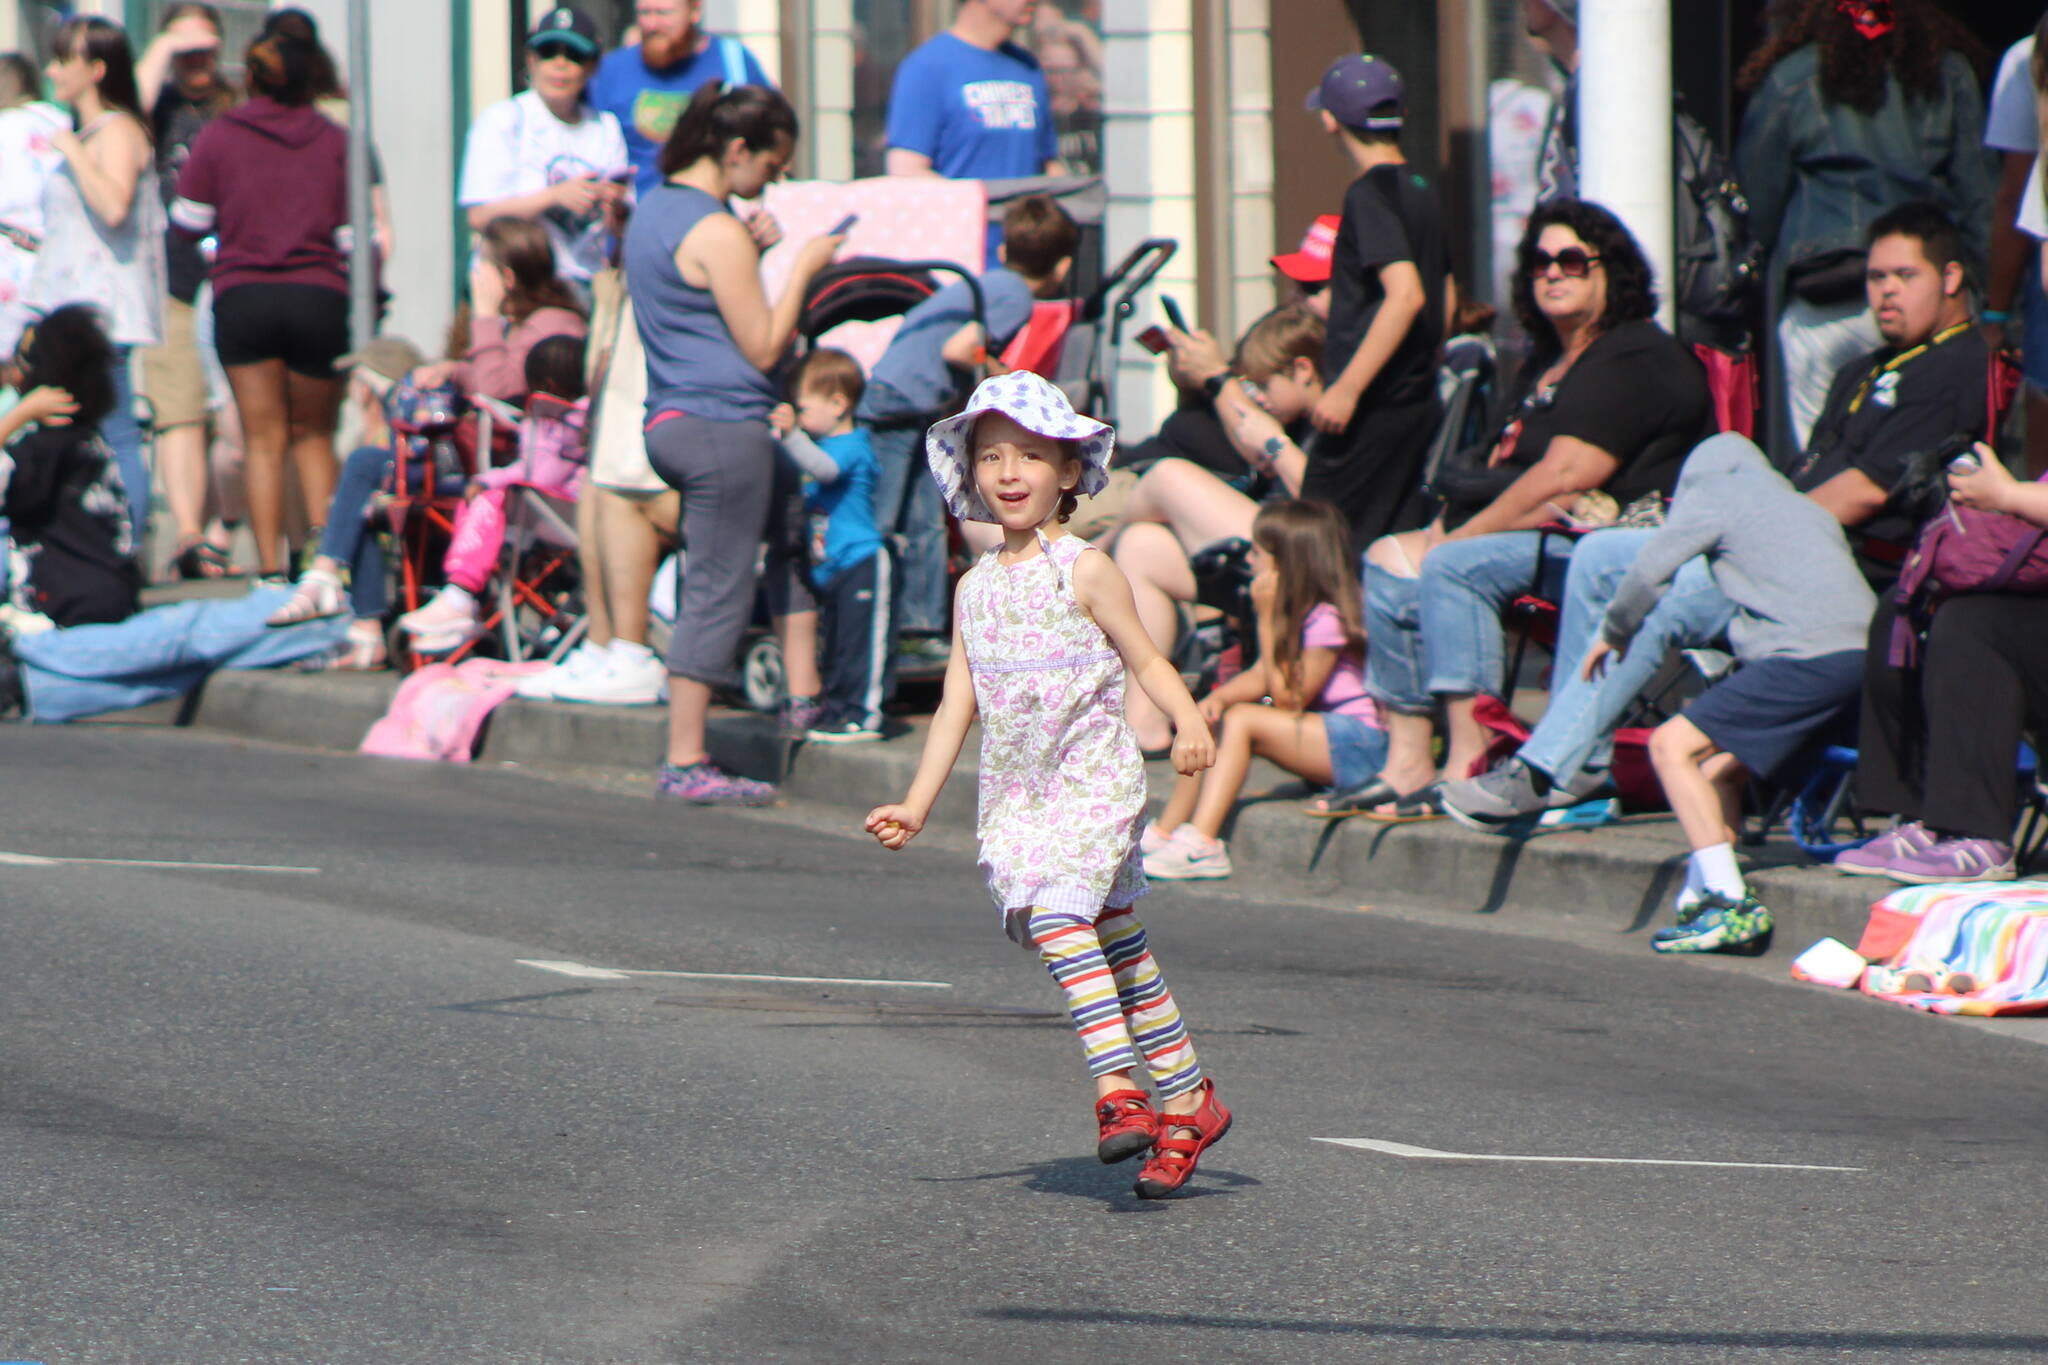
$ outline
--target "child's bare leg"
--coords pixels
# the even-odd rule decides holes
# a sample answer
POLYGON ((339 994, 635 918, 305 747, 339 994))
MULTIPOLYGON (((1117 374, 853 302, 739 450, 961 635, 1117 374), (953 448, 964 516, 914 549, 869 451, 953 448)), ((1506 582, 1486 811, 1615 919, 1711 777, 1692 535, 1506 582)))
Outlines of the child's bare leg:
POLYGON ((1160 816, 1153 823, 1153 828, 1161 835, 1170 834, 1194 814, 1200 794, 1204 788, 1204 774, 1178 776, 1174 789, 1160 816))
MULTIPOLYGON (((1179 541, 1163 526, 1147 523, 1127 527, 1117 539, 1112 556, 1129 581, 1139 618, 1156 647, 1170 658, 1177 641, 1179 625, 1178 601, 1194 601, 1196 587, 1190 562, 1179 541)), ((1171 742, 1172 732, 1167 716, 1136 686, 1127 688, 1126 714, 1142 749, 1155 750, 1171 742)))
POLYGON ((1718 752, 1702 765, 1702 772, 1713 785, 1720 801, 1724 840, 1735 843, 1742 818, 1742 800, 1750 775, 1748 771, 1732 754, 1718 752))
POLYGON ((1326 785, 1333 777, 1324 719, 1319 714, 1286 712, 1260 703, 1239 703, 1225 713, 1216 764, 1212 768, 1191 822, 1197 831, 1214 840, 1239 797, 1253 755, 1266 757, 1281 767, 1312 782, 1326 785))
POLYGON ((1680 716, 1664 723, 1653 732, 1649 745, 1651 760, 1670 805, 1694 851, 1733 841, 1721 791, 1702 767, 1720 753, 1700 729, 1680 716))

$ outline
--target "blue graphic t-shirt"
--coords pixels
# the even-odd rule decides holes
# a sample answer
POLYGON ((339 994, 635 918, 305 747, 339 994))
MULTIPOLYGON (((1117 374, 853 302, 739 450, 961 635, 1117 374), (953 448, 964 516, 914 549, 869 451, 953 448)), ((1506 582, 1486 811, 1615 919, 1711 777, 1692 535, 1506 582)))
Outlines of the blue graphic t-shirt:
POLYGON ((602 59, 586 90, 588 103, 617 117, 634 171, 636 195, 642 199, 659 183, 658 152, 697 89, 713 80, 773 87, 760 65, 742 44, 730 37, 713 37, 704 49, 678 64, 658 73, 645 66, 639 45, 612 51, 602 59))
MULTIPOLYGON (((1011 42, 991 51, 941 32, 919 47, 898 65, 888 110, 886 144, 928 156, 937 174, 950 179, 1006 179, 1042 175, 1046 163, 1058 157, 1058 137, 1043 72, 1034 56, 1011 42)), ((988 257, 992 264, 1001 229, 991 225, 988 257)))
POLYGON ((805 478, 810 528, 810 553, 813 581, 822 586, 846 570, 865 562, 880 550, 883 539, 877 527, 874 504, 879 468, 867 432, 857 429, 847 434, 820 439, 816 445, 838 465, 839 476, 828 484, 805 478))

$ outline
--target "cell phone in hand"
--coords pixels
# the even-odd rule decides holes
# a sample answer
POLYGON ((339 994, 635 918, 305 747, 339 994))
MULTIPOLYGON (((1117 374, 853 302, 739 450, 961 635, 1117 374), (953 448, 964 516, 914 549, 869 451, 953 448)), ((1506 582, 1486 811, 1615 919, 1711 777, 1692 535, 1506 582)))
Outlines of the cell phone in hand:
POLYGON ((1179 331, 1187 334, 1191 330, 1177 302, 1172 296, 1163 294, 1160 297, 1160 304, 1170 323, 1179 331))
POLYGON ((851 212, 830 229, 827 235, 836 236, 845 235, 859 220, 860 214, 851 212))
POLYGON ((1135 336, 1136 343, 1151 353, 1157 355, 1166 352, 1171 346, 1171 341, 1163 328, 1155 324, 1146 328, 1135 336))

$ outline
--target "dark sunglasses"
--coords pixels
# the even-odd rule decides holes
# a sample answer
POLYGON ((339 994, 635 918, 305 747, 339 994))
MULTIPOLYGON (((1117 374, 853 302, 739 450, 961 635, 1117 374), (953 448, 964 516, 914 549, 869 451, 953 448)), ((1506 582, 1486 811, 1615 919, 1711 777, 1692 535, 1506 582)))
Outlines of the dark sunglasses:
POLYGON ((580 65, 586 64, 591 60, 582 50, 567 43, 556 41, 549 41, 533 45, 530 50, 538 60, 545 61, 561 58, 566 58, 580 65))
POLYGON ((1599 256, 1591 254, 1579 247, 1568 247, 1553 255, 1536 248, 1523 253, 1523 268, 1532 277, 1543 276, 1554 263, 1562 276, 1569 278, 1584 278, 1589 275, 1592 266, 1601 260, 1599 256))

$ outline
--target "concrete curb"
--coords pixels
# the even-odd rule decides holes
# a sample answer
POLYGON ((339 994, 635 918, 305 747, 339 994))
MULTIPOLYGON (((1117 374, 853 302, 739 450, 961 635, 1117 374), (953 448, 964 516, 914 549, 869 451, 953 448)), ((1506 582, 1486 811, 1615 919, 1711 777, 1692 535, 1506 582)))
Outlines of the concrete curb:
MULTIPOLYGON (((1632 819, 1600 830, 1559 832, 1520 842, 1478 835, 1446 821, 1389 827, 1358 819, 1331 824, 1302 817, 1298 800, 1276 797, 1242 804, 1228 833, 1236 883, 1262 891, 1464 907, 1476 915, 1542 915, 1620 934, 1667 923, 1669 900, 1682 873, 1683 840, 1669 818, 1632 819)), ((187 710, 191 723, 212 733, 349 753, 388 704, 398 681, 390 675, 224 672, 215 674, 187 710)), ((863 811, 906 790, 918 760, 923 729, 889 742, 845 746, 793 745, 779 739, 769 718, 751 712, 714 714, 708 742, 717 760, 734 771, 780 783, 789 797, 863 811)), ((648 771, 665 741, 664 709, 586 706, 511 700, 495 712, 480 744, 479 762, 648 771)), ((1847 877, 1807 863, 1795 849, 1776 840, 1756 854, 1751 880, 1778 921, 1774 957, 1789 957, 1824 934, 1856 942, 1872 902, 1891 889, 1891 883, 1847 877)), ((972 743, 934 813, 936 823, 971 830, 976 803, 972 743)), ((1154 794, 1162 798, 1173 776, 1159 763, 1152 765, 1154 794)))

